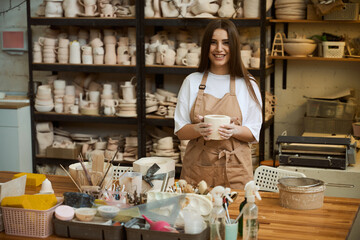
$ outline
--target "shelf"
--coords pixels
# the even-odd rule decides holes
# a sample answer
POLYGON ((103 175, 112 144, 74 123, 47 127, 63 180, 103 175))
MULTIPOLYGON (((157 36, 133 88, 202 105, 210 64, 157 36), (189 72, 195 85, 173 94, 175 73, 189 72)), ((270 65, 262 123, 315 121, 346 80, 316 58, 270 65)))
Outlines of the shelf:
POLYGON ((291 20, 275 19, 271 19, 270 22, 273 23, 307 23, 305 24, 319 23, 332 24, 336 23, 345 24, 343 23, 350 24, 359 24, 360 22, 359 20, 305 20, 307 19, 301 20, 291 20))
MULTIPOLYGON (((144 22, 146 26, 181 26, 185 27, 190 26, 203 27, 207 25, 208 23, 217 18, 145 18, 144 22)), ((259 27, 262 21, 258 18, 243 18, 241 19, 231 19, 229 20, 233 21, 236 26, 241 27, 259 27)), ((271 18, 267 18, 266 25, 268 25, 271 18)))
POLYGON ((106 18, 94 17, 90 18, 86 17, 82 18, 66 18, 64 17, 60 18, 38 17, 33 17, 31 18, 30 19, 30 25, 42 25, 65 26, 86 26, 90 27, 101 26, 136 26, 136 20, 134 17, 130 18, 106 18))
POLYGON ((79 162, 78 160, 74 159, 69 159, 53 158, 38 156, 36 156, 35 159, 35 164, 53 164, 57 165, 57 166, 61 164, 64 165, 68 165, 79 162))
POLYGON ((161 116, 153 115, 146 115, 145 123, 150 125, 161 126, 174 127, 174 119, 172 118, 166 118, 161 116))
POLYGON ((340 61, 347 62, 360 62, 360 58, 333 58, 315 57, 301 57, 283 56, 270 56, 270 59, 277 60, 295 60, 312 61, 333 61, 342 62, 340 61))
POLYGON ((32 63, 32 70, 39 71, 65 71, 69 72, 73 71, 80 72, 93 72, 114 73, 136 73, 136 68, 135 66, 113 65, 99 65, 93 64, 89 65, 83 64, 73 64, 45 63, 32 63))
POLYGON ((42 113, 38 112, 34 112, 34 117, 35 121, 52 121, 73 122, 87 122, 98 123, 119 124, 127 124, 136 125, 137 123, 137 118, 124 118, 113 116, 97 116, 79 115, 65 114, 61 114, 53 112, 42 113))
MULTIPOLYGON (((187 75, 197 71, 197 67, 179 66, 174 65, 174 66, 154 65, 147 65, 145 68, 145 72, 148 74, 182 74, 187 75)), ((252 68, 248 68, 248 70, 252 75, 256 76, 260 76, 260 69, 252 68)), ((273 65, 269 65, 266 69, 266 75, 271 74, 274 70, 273 65)))
POLYGON ((266 129, 271 126, 274 122, 274 116, 272 116, 269 120, 263 123, 263 128, 266 129))

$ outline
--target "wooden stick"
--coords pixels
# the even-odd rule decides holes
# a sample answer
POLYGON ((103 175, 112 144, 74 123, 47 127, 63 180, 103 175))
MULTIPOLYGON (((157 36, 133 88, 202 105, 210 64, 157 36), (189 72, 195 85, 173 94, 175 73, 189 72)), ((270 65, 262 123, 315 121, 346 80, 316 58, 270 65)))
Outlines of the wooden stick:
POLYGON ((109 171, 112 164, 119 150, 119 147, 118 147, 112 159, 109 163, 109 165, 104 175, 102 180, 101 181, 99 185, 101 187, 108 173, 108 171, 109 171))
POLYGON ((60 163, 60 166, 70 178, 75 185, 78 189, 81 193, 82 192, 81 188, 80 188, 70 174, 60 163))
POLYGON ((93 185, 91 179, 91 177, 84 164, 83 165, 83 161, 84 163, 82 155, 80 152, 78 160, 80 163, 84 171, 86 177, 90 186, 92 186, 93 185))

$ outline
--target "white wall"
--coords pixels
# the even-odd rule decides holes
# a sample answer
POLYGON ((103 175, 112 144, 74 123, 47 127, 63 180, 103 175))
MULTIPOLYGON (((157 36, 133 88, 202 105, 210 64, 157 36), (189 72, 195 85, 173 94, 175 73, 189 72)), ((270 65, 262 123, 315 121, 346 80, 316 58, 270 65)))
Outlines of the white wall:
MULTIPOLYGON (((303 119, 306 108, 306 99, 302 96, 322 96, 338 92, 344 89, 349 88, 360 89, 360 62, 306 61, 288 61, 287 76, 287 89, 282 89, 282 61, 276 61, 275 78, 275 93, 277 100, 275 119, 275 136, 279 136, 285 129, 289 135, 299 135, 303 133, 303 119)), ((342 35, 346 34, 351 37, 360 37, 359 24, 289 24, 289 34, 298 33, 309 37, 316 34, 320 35, 324 32, 338 35, 342 35)), ((282 31, 282 25, 278 24, 276 28, 282 31)))

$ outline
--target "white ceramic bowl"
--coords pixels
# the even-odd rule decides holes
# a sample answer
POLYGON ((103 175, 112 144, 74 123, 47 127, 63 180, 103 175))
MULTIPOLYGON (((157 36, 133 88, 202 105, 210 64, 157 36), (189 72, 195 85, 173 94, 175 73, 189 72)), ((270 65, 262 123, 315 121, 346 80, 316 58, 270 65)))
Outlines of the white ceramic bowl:
POLYGON ((284 48, 286 52, 287 53, 291 56, 300 57, 305 57, 313 53, 316 48, 317 45, 316 44, 308 43, 284 43, 284 48))
POLYGON ((49 112, 54 108, 54 104, 46 106, 38 105, 35 104, 34 106, 37 111, 40 112, 49 112))
POLYGON ((75 210, 75 214, 76 216, 80 221, 89 222, 93 220, 97 212, 97 209, 95 208, 79 208, 75 210))
POLYGON ((98 211, 101 216, 106 219, 112 219, 116 217, 120 210, 119 208, 114 206, 109 206, 106 205, 98 207, 98 211))

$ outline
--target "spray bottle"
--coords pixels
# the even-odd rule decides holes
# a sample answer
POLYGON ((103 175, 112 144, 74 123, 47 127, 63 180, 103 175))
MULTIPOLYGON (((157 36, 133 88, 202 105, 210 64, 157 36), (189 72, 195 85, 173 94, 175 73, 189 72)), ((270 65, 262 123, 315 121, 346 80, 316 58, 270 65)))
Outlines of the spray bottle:
POLYGON ((257 240, 258 238, 258 208, 255 203, 255 195, 260 201, 261 199, 259 192, 258 193, 259 188, 255 183, 254 181, 249 181, 245 186, 245 197, 247 200, 247 202, 244 207, 243 212, 243 240, 257 240))
POLYGON ((210 227, 210 240, 225 240, 225 218, 226 214, 224 209, 222 205, 223 204, 223 200, 221 197, 217 196, 214 199, 214 206, 210 215, 209 223, 210 227))

